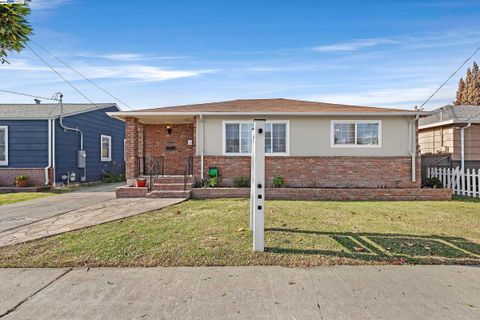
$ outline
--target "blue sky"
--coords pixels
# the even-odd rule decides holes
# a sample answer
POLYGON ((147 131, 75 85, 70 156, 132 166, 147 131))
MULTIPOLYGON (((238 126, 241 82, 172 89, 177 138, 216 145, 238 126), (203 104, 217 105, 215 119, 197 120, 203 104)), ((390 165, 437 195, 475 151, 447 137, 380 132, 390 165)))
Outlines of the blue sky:
MULTIPOLYGON (((189 1, 136 1, 33 0, 30 19, 35 33, 32 39, 48 49, 134 108, 141 108, 244 98, 263 98, 278 97, 350 104, 408 108, 421 104, 480 44, 480 1, 384 1, 301 1, 268 0, 218 1, 209 0, 189 1)), ((11 65, 0 65, 0 88, 46 96, 62 90, 66 102, 85 102, 83 98, 69 87, 27 50, 10 56, 11 65)), ((112 99, 67 69, 36 46, 30 45, 95 102, 108 102, 112 99)), ((462 70, 425 108, 429 110, 453 101, 458 80, 466 71, 462 70)), ((0 102, 31 102, 31 99, 0 93, 0 102)), ((480 54, 475 57, 480 62, 480 54)))

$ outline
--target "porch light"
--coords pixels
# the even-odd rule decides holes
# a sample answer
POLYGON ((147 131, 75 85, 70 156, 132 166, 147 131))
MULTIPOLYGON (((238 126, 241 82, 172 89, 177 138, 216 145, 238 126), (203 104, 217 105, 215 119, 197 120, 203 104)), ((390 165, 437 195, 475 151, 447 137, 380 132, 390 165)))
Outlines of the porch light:
POLYGON ((170 135, 172 132, 172 127, 169 125, 166 126, 166 127, 168 135, 170 135))

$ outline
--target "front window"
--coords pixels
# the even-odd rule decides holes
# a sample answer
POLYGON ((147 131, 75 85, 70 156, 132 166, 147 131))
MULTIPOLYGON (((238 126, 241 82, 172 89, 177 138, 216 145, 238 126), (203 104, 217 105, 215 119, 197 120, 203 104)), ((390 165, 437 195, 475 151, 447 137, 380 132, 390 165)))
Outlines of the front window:
POLYGON ((0 126, 0 165, 8 165, 8 127, 4 126, 0 126))
MULTIPOLYGON (((249 122, 228 122, 224 124, 225 154, 243 154, 247 155, 252 153, 252 135, 253 123, 249 122)), ((284 122, 266 122, 265 127, 265 153, 270 154, 283 154, 287 153, 287 122, 283 121, 284 122)))
POLYGON ((111 161, 111 138, 110 136, 102 135, 101 136, 101 161, 111 161))
POLYGON ((380 146, 380 142, 381 138, 380 133, 381 129, 381 125, 380 121, 332 121, 332 146, 380 146))

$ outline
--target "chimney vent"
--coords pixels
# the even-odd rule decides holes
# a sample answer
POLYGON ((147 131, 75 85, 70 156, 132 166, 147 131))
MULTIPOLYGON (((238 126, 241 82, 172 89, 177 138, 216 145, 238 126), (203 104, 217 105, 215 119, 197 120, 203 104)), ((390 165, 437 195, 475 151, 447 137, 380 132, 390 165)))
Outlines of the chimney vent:
POLYGON ((37 104, 41 104, 41 100, 39 99, 34 99, 36 105, 37 104))

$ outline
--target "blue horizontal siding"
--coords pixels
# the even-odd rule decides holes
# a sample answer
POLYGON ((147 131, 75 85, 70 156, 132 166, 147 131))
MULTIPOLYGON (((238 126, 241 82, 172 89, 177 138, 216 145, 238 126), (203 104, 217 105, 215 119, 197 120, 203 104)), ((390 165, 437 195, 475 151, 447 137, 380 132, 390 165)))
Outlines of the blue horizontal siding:
POLYGON ((9 166, 0 166, 0 168, 45 168, 48 164, 48 120, 0 120, 0 126, 8 126, 8 154, 9 166))
MULTIPOLYGON (((69 127, 78 128, 84 132, 84 146, 87 156, 87 170, 86 174, 88 182, 97 181, 101 180, 102 170, 109 171, 115 169, 121 173, 124 173, 124 144, 123 144, 125 133, 124 123, 108 116, 105 112, 118 111, 116 107, 111 107, 66 117, 64 119, 64 124, 69 127), (100 139, 100 135, 107 135, 112 137, 112 161, 108 162, 101 162, 100 155, 101 144, 100 139)), ((69 172, 75 172, 79 182, 84 170, 78 168, 77 157, 77 153, 80 148, 80 135, 74 132, 69 131, 65 131, 60 127, 59 120, 56 120, 55 130, 56 136, 56 182, 62 182, 61 177, 69 172)))

